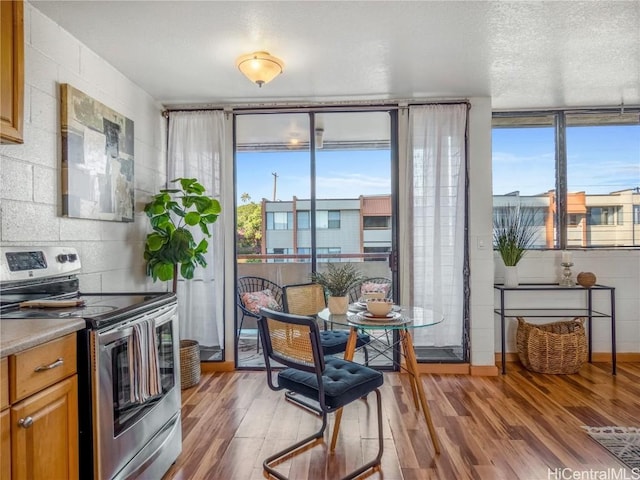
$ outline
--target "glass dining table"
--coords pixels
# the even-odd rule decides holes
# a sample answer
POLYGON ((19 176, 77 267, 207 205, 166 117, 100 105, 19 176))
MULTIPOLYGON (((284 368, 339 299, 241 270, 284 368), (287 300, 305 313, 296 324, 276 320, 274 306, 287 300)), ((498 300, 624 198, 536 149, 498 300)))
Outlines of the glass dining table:
MULTIPOLYGON (((391 335, 397 341, 388 341, 381 350, 392 350, 397 349, 401 357, 397 365, 410 375, 410 382, 415 408, 422 412, 428 428, 435 452, 440 454, 440 445, 436 431, 432 421, 419 371, 411 331, 439 324, 443 321, 443 315, 432 310, 420 307, 402 306, 395 306, 388 316, 382 317, 374 317, 368 313, 365 306, 360 303, 350 304, 348 313, 344 315, 331 314, 327 308, 318 313, 318 318, 330 325, 347 326, 350 330, 349 338, 344 356, 345 360, 353 361, 356 347, 357 335, 359 331, 373 334, 377 331, 383 331, 387 338, 389 333, 397 332, 397 336, 391 335)), ((336 414, 330 450, 335 449, 341 418, 342 411, 340 409, 336 414)))

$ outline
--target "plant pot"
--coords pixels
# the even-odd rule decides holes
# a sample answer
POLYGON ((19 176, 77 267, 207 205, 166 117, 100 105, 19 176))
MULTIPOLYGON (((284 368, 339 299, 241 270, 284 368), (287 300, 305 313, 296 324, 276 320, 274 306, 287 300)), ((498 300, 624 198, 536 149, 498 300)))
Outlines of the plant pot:
POLYGON ((519 283, 517 266, 505 266, 504 275, 504 286, 511 288, 518 287, 519 283))
POLYGON ((331 314, 340 315, 346 315, 348 308, 348 296, 344 296, 338 297, 328 296, 328 309, 331 314))
POLYGON ((181 389, 186 389, 194 386, 198 384, 200 380, 200 376, 201 372, 200 367, 200 356, 199 343, 194 340, 180 340, 180 373, 181 389))

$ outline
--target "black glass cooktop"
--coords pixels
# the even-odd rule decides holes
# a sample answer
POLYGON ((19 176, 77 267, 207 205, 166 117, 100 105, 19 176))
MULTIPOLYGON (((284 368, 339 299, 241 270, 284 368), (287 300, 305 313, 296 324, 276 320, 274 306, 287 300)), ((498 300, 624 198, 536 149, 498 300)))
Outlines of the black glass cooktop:
POLYGON ((61 308, 57 307, 37 308, 22 308, 17 305, 10 309, 4 309, 0 315, 2 319, 23 319, 80 318, 85 318, 89 327, 97 328, 117 322, 128 316, 175 301, 175 294, 163 292, 151 292, 147 293, 125 293, 103 294, 82 293, 72 296, 56 297, 56 300, 79 300, 82 305, 61 308))

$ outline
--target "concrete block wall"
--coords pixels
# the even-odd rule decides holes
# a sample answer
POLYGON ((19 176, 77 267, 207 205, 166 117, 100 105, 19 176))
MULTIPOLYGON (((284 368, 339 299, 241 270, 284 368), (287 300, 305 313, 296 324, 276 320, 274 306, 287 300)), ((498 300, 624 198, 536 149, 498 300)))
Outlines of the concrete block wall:
POLYGON ((24 8, 25 34, 25 52, 24 145, 0 145, 0 242, 2 246, 19 245, 68 245, 78 248, 82 261, 81 290, 89 291, 167 290, 164 283, 153 284, 145 274, 143 257, 144 241, 148 228, 146 217, 142 212, 142 206, 166 181, 166 129, 161 106, 149 95, 58 25, 26 2, 24 8), (60 83, 68 83, 116 111, 133 120, 135 139, 135 222, 127 223, 65 218, 61 216, 61 182, 60 83))

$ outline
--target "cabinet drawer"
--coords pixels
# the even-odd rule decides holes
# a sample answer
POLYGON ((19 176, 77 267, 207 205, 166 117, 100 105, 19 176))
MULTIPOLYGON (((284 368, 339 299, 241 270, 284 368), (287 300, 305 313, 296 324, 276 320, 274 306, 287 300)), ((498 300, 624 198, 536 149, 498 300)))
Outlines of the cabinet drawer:
POLYGON ((8 367, 8 359, 5 357, 0 360, 0 410, 5 409, 9 404, 9 390, 8 367))
POLYGON ((59 338, 9 357, 10 379, 10 399, 12 404, 38 391, 63 379, 76 372, 76 334, 75 333, 59 338))

